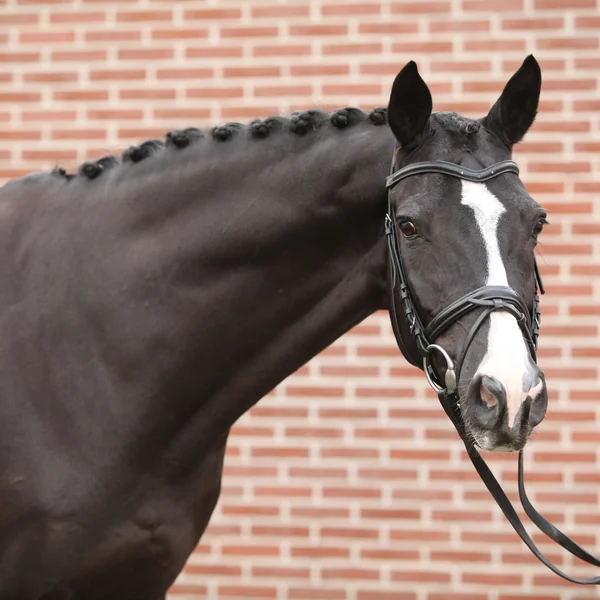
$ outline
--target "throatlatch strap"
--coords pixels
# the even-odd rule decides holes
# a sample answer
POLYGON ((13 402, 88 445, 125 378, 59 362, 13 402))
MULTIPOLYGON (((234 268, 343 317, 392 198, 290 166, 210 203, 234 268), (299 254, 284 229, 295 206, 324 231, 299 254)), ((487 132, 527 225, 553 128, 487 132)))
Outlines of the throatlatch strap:
MULTIPOLYGON (((587 579, 580 579, 572 577, 560 570, 543 555, 531 538, 498 481, 479 453, 466 436, 463 422, 456 404, 443 389, 437 395, 443 408, 455 427, 466 449, 470 460, 487 488, 509 522, 524 543, 541 562, 552 571, 564 579, 573 583, 585 585, 600 585, 600 576, 587 579)), ((543 518, 533 507, 525 494, 522 467, 523 456, 521 451, 519 459, 519 491, 522 503, 525 496, 524 507, 528 516, 535 515, 534 523, 548 536, 570 552, 585 561, 596 566, 600 566, 600 560, 587 552, 543 518)))

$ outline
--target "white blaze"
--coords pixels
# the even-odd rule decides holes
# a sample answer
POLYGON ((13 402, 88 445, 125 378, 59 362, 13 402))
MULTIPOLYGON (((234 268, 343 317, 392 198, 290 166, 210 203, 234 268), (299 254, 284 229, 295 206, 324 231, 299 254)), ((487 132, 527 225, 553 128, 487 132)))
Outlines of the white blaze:
MULTIPOLYGON (((487 344, 487 351, 475 375, 485 375, 493 377, 503 384, 506 389, 509 427, 513 426, 516 415, 523 401, 531 394, 533 398, 542 390, 541 382, 531 382, 537 384, 533 390, 523 390, 523 379, 525 374, 531 371, 529 353, 522 333, 514 316, 504 311, 496 311, 491 314, 487 344)), ((501 202, 489 191, 485 184, 462 180, 462 204, 473 210, 477 225, 483 239, 487 261, 487 276, 486 285, 508 286, 506 270, 500 252, 498 240, 498 226, 499 220, 505 209, 501 202)))

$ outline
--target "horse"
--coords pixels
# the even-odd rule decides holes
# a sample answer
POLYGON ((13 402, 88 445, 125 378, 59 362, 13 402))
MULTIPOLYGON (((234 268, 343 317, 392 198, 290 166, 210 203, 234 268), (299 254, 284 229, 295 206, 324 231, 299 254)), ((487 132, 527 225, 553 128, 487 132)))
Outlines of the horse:
MULTIPOLYGON (((548 399, 544 375, 534 361, 525 330, 510 305, 533 311, 536 297, 534 249, 547 217, 542 207, 530 197, 513 167, 494 173, 492 166, 506 162, 535 119, 541 87, 541 69, 533 56, 526 57, 486 116, 475 120, 450 112, 434 112, 430 90, 412 60, 395 76, 387 109, 309 110, 241 125, 234 122, 205 131, 190 127, 128 149, 120 159, 110 156, 82 165, 75 174, 59 168, 8 182, 0 190, 0 596, 4 600, 162 600, 201 537, 218 500, 228 433, 235 421, 285 378, 374 311, 389 308, 390 297, 405 308, 408 286, 418 320, 426 329, 449 305, 482 286, 506 289, 501 310, 483 313, 477 306, 447 323, 431 338, 423 369, 435 383, 456 375, 457 406, 472 444, 491 451, 520 450, 545 414, 548 399), (395 290, 387 243, 392 230, 402 259, 404 290, 395 290), (470 173, 493 171, 480 182, 430 167, 431 161, 470 173), (386 191, 391 159, 398 176, 386 191), (406 169, 425 163, 431 168, 406 175, 406 169)), ((396 320, 407 358, 417 365, 420 357, 414 317, 396 320)))

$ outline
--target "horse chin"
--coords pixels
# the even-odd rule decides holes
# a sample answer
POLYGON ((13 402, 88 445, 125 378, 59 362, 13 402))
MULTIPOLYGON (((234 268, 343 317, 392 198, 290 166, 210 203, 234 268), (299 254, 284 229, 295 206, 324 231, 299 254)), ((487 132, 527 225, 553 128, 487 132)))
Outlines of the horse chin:
POLYGON ((524 448, 527 442, 527 438, 514 444, 508 444, 496 441, 493 432, 485 432, 483 433, 472 433, 472 438, 476 446, 485 452, 502 453, 510 453, 517 452, 524 448))

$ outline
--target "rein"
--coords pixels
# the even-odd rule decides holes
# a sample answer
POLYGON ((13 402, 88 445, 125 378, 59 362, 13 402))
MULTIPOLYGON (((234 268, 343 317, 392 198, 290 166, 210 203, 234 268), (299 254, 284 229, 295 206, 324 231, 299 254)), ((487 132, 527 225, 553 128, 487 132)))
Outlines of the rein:
MULTIPOLYGON (((391 175, 385 180, 388 191, 388 209, 385 219, 385 232, 387 238, 390 264, 389 275, 390 316, 393 331, 401 352, 409 362, 423 370, 430 384, 436 392, 441 405, 455 427, 478 474, 507 519, 525 544, 540 561, 560 577, 575 584, 600 585, 600 576, 587 579, 573 578, 559 569, 543 555, 531 538, 500 484, 467 435, 460 411, 457 387, 464 358, 478 331, 496 309, 506 311, 515 317, 527 343, 531 355, 535 363, 541 315, 538 292, 545 293, 541 276, 534 256, 536 287, 532 311, 529 312, 522 298, 511 288, 503 286, 483 286, 458 299, 439 313, 425 328, 412 300, 402 262, 395 224, 391 190, 398 182, 415 175, 435 173, 442 174, 473 182, 483 182, 507 173, 520 174, 516 162, 506 160, 480 170, 473 170, 446 161, 428 161, 411 164, 396 171, 392 160, 391 175), (434 342, 437 337, 466 314, 479 309, 483 309, 468 333, 466 341, 455 364, 445 350, 434 342), (431 353, 439 352, 447 362, 443 385, 439 380, 430 362, 431 353), (412 350, 400 327, 398 307, 407 324, 418 356, 412 350)), ((600 567, 600 559, 589 553, 547 520, 536 510, 526 494, 524 478, 523 453, 521 449, 518 464, 518 481, 519 497, 525 512, 538 529, 573 555, 592 565, 600 567)))

